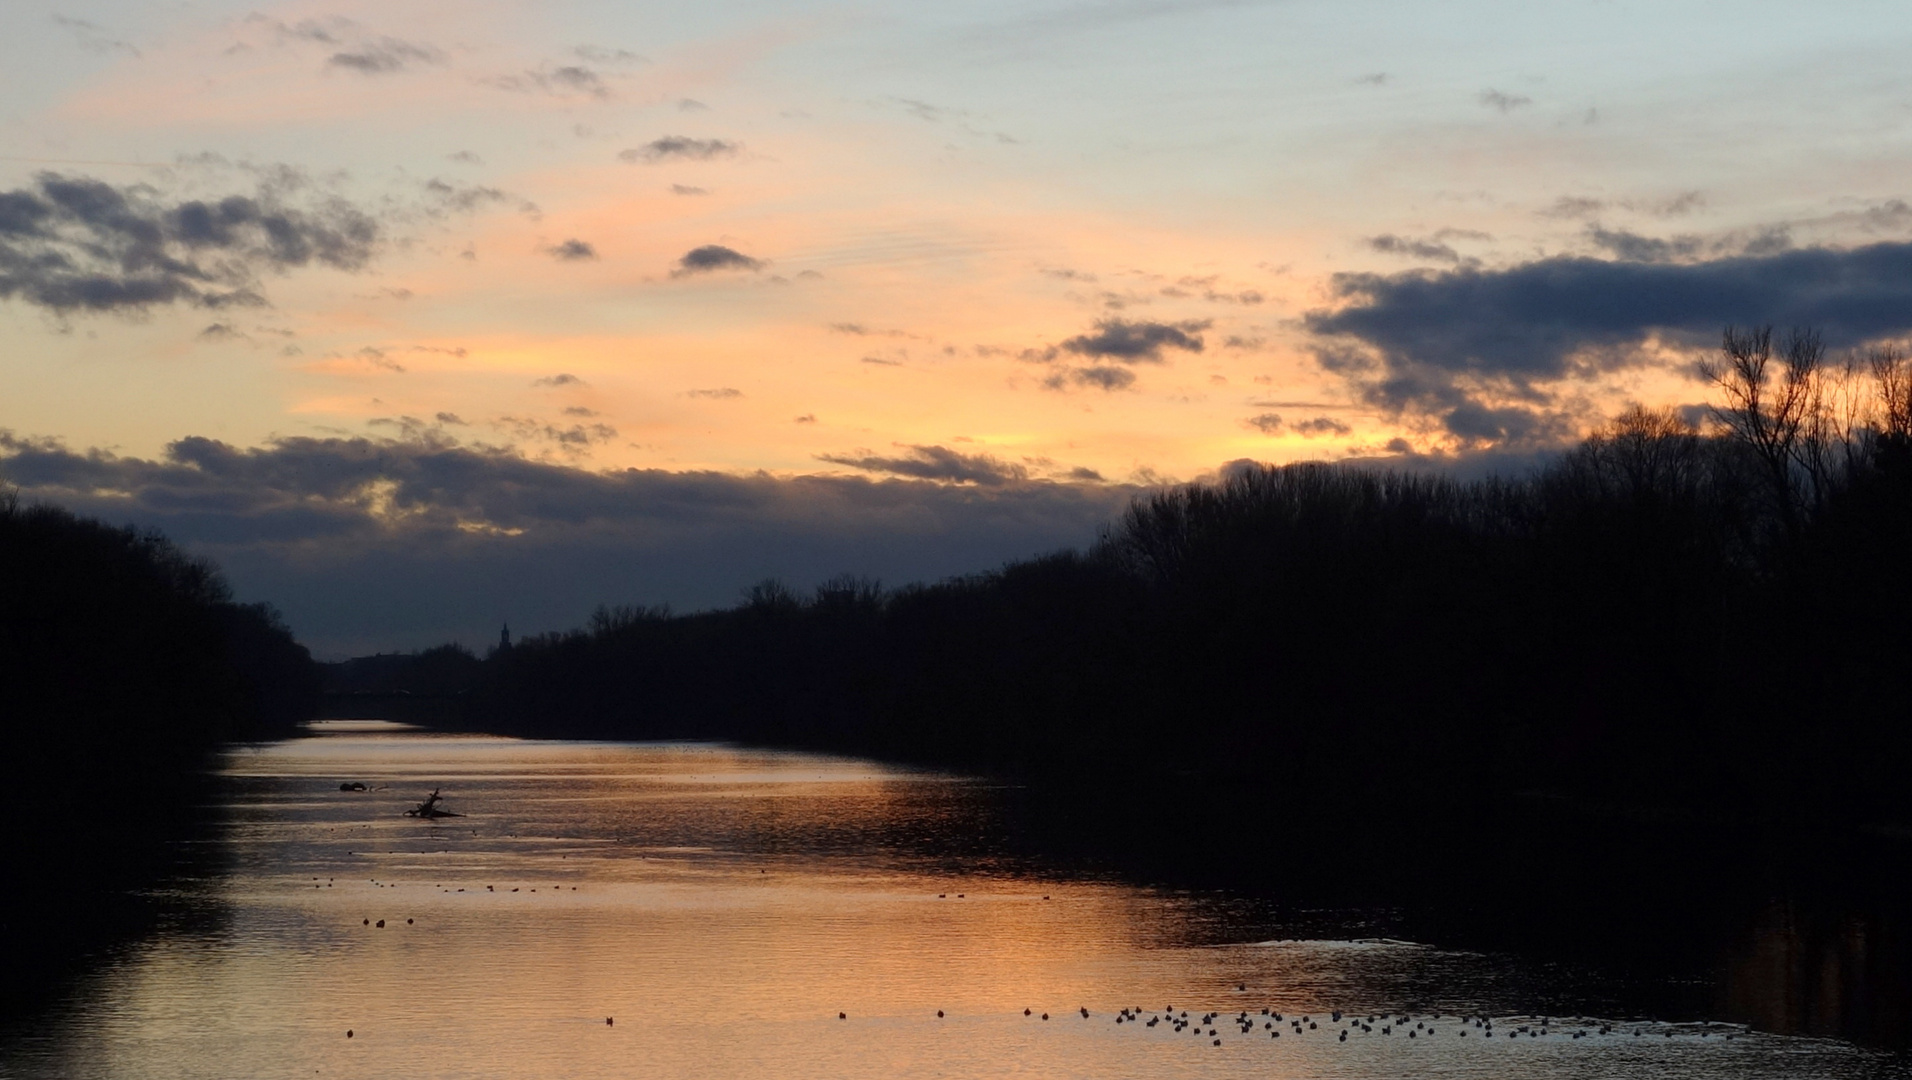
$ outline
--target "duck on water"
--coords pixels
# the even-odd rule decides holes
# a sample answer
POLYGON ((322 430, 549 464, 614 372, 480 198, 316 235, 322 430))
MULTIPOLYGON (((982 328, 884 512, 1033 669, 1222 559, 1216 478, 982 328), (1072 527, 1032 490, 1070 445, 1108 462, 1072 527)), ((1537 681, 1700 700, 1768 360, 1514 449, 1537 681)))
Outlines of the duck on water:
POLYGON ((428 819, 434 819, 464 816, 438 807, 441 797, 438 789, 434 789, 417 807, 404 812, 406 816, 428 819))

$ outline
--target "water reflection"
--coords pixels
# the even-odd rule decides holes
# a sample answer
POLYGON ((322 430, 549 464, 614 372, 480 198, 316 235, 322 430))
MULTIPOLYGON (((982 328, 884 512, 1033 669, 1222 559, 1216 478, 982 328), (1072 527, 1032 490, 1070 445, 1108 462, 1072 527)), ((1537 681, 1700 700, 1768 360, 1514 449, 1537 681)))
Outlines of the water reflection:
POLYGON ((1872 1045, 1903 1046, 1912 1041, 1906 1022, 1912 1011, 1906 991, 1912 956, 1899 921, 1875 911, 1819 912, 1792 902, 1775 902, 1762 912, 1728 960, 1724 982, 1726 1013, 1767 1031, 1791 1034, 1847 1036, 1872 1045))
MULTIPOLYGON (((1299 918, 1250 903, 1054 877, 1008 854, 994 791, 974 782, 839 759, 708 746, 553 743, 429 735, 386 727, 326 725, 318 737, 236 749, 228 757, 222 870, 184 888, 182 899, 218 917, 181 921, 98 973, 40 1030, 9 1040, 0 1074, 39 1077, 239 1077, 349 1075, 571 1077, 1382 1076, 1850 1076, 1878 1066, 1880 1057, 1842 1045, 1632 1020, 1603 1035, 1600 1021, 1575 1017, 1511 1019, 1538 1002, 1611 1016, 1622 1007, 1595 985, 1567 986, 1545 968, 1360 934, 1361 917, 1337 914, 1344 940, 1298 939, 1299 918), (439 786, 460 817, 424 822, 401 813, 439 786), (1168 1005, 1217 1018, 1197 1030, 1145 1023, 1168 1005), (1500 1016, 1494 1039, 1455 1016, 1500 1016), (1142 1023, 1114 1022, 1127 1007, 1142 1008, 1142 1023)), ((1784 947, 1749 953, 1746 986, 1767 984, 1759 965, 1810 963, 1784 947)))

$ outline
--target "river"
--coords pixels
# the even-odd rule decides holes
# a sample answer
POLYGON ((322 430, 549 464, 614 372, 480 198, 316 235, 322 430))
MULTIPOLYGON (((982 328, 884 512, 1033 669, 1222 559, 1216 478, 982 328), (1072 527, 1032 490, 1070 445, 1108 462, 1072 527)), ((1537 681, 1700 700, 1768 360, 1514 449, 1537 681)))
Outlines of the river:
POLYGON ((236 747, 223 757, 221 827, 202 872, 169 889, 167 922, 98 966, 62 1002, 0 1046, 0 1076, 73 1078, 462 1077, 558 1078, 1305 1077, 1850 1077, 1896 1068, 1896 1058, 1836 1040, 1766 1033, 1723 1022, 1642 1015, 1623 990, 1581 972, 1489 952, 1452 951, 1386 936, 1387 920, 1353 912, 1289 911, 1228 894, 1171 892, 1044 868, 1006 844, 999 791, 978 781, 839 758, 705 744, 552 742, 423 733, 380 722, 319 722, 308 738, 236 747), (435 787, 459 817, 422 821, 402 814, 435 787))

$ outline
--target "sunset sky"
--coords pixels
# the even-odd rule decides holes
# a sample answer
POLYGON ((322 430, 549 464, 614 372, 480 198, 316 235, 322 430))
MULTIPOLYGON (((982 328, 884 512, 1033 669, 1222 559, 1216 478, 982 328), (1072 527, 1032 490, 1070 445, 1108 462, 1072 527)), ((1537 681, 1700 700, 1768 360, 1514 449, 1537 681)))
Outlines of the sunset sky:
POLYGON ((978 570, 1046 548, 1084 544, 1135 489, 1202 477, 1235 460, 1531 461, 1631 402, 1694 406, 1708 399, 1690 364, 1728 322, 1817 325, 1840 350, 1912 331, 1912 14, 1901 3, 1084 2, 1062 3, 156 2, 100 0, 80 5, 7 4, 0 24, 0 475, 30 497, 164 530, 225 565, 243 599, 273 599, 322 656, 417 645, 576 624, 596 601, 712 606, 771 573, 803 586, 842 570, 907 580, 978 570))

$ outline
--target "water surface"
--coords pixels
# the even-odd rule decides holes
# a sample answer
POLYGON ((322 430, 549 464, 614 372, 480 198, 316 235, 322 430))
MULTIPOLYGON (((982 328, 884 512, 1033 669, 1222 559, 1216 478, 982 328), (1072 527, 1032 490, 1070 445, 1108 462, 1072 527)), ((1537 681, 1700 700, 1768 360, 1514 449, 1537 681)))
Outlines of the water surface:
POLYGON ((213 871, 178 888, 179 918, 100 968, 58 1009, 0 1049, 0 1075, 123 1078, 360 1076, 564 1078, 1261 1077, 1842 1077, 1875 1074, 1888 1060, 1847 1044, 1629 1014, 1624 997, 1589 976, 1495 955, 1448 951, 1365 932, 1360 912, 1283 912, 1227 896, 1182 894, 1059 875, 1004 853, 999 792, 976 781, 828 757, 697 744, 562 743, 420 733, 370 722, 317 724, 314 737, 233 749, 224 759, 224 821, 213 871), (463 817, 424 822, 401 814, 434 786, 463 817), (1149 1023, 1171 1006, 1191 1024, 1149 1023))

